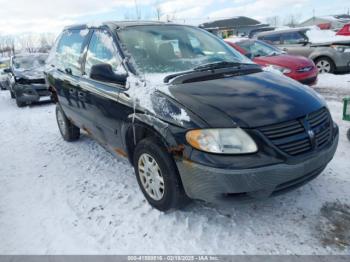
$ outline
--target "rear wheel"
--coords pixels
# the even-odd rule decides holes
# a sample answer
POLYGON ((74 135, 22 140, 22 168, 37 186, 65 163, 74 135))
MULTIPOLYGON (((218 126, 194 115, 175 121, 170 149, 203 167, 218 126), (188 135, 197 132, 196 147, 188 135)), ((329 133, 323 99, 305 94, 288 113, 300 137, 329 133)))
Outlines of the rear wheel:
POLYGON ((350 142, 350 128, 347 132, 347 137, 350 142))
POLYGON ((320 74, 325 73, 334 73, 335 69, 335 67, 334 63, 330 58, 326 57, 320 57, 315 60, 315 64, 318 69, 318 71, 320 74))
POLYGON ((57 103, 56 108, 56 118, 59 129, 62 136, 64 140, 69 142, 74 141, 79 139, 80 135, 80 129, 73 124, 65 115, 63 111, 59 105, 57 103))
POLYGON ((10 90, 10 94, 12 99, 15 99, 15 95, 13 91, 10 90))
POLYGON ((146 199, 152 206, 161 211, 166 211, 172 209, 178 209, 186 205, 189 201, 189 200, 184 191, 180 177, 177 168, 173 159, 169 153, 164 148, 155 138, 144 138, 136 147, 134 157, 134 166, 138 183, 146 199))

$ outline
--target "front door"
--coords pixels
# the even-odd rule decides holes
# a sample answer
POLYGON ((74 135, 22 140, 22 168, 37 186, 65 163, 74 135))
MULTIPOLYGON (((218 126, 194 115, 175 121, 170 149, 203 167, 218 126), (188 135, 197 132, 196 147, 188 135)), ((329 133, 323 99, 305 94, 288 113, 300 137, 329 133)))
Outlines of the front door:
POLYGON ((85 108, 81 109, 86 111, 91 123, 91 130, 88 130, 99 142, 110 147, 114 152, 120 152, 123 147, 121 143, 120 131, 121 125, 121 120, 125 113, 122 106, 118 102, 119 95, 121 91, 125 90, 125 87, 117 84, 98 81, 90 78, 91 67, 98 64, 109 64, 115 73, 126 73, 119 56, 113 38, 109 32, 105 30, 100 29, 94 31, 87 50, 85 62, 84 75, 80 82, 80 86, 82 90, 85 108))

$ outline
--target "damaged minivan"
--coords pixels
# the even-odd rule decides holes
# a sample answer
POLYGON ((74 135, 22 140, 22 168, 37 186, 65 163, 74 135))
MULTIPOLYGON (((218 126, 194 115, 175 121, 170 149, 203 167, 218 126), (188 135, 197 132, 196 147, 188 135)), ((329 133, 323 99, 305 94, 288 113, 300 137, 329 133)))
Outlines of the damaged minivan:
POLYGON ((312 90, 287 77, 264 71, 259 66, 232 49, 221 40, 209 33, 195 27, 167 23, 131 22, 110 22, 95 26, 79 25, 68 27, 61 33, 47 61, 46 78, 57 102, 56 115, 59 130, 65 141, 78 140, 81 131, 92 137, 112 153, 127 158, 134 167, 138 184, 148 202, 154 207, 163 211, 184 206, 191 199, 215 203, 231 203, 235 201, 262 199, 298 188, 321 174, 334 155, 338 144, 338 127, 333 121, 325 101, 312 90))
POLYGON ((28 54, 22 54, 14 56, 11 59, 9 73, 9 90, 12 98, 16 100, 17 107, 23 107, 30 104, 40 102, 47 101, 51 101, 51 93, 47 86, 45 82, 44 74, 45 62, 47 58, 48 54, 42 53, 32 53, 28 54))

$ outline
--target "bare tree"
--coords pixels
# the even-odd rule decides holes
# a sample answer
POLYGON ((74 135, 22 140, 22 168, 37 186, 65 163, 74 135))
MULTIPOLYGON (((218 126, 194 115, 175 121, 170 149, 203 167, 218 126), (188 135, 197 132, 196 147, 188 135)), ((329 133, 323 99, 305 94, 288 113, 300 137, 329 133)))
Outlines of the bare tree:
POLYGON ((284 25, 294 28, 292 27, 296 27, 299 24, 301 16, 301 14, 292 14, 288 16, 285 20, 284 25))
POLYGON ((126 11, 124 14, 124 19, 127 20, 131 20, 131 17, 129 11, 126 11))
POLYGON ((141 20, 142 17, 142 13, 140 7, 139 9, 138 1, 136 0, 134 0, 135 10, 136 18, 137 20, 141 20))
POLYGON ((160 4, 158 0, 156 6, 155 4, 155 9, 157 20, 160 21, 161 19, 162 13, 162 9, 160 4))
POLYGON ((266 22, 270 25, 274 27, 278 27, 280 24, 280 17, 278 16, 271 16, 273 17, 268 17, 266 20, 266 22))
POLYGON ((11 36, 1 36, 0 39, 0 53, 2 57, 9 57, 15 54, 15 42, 13 37, 11 36))

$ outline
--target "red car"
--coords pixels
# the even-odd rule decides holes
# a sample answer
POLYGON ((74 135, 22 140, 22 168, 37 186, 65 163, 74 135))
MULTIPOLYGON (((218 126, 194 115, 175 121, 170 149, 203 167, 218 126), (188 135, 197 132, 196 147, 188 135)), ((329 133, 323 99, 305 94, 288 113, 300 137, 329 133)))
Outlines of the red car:
POLYGON ((250 39, 225 39, 225 42, 234 48, 241 53, 247 56, 251 59, 256 63, 264 67, 271 67, 274 69, 279 71, 285 75, 302 83, 308 85, 313 85, 317 83, 318 70, 313 61, 307 58, 299 56, 294 56, 286 54, 279 49, 264 42, 258 40, 250 39))

